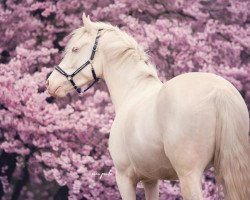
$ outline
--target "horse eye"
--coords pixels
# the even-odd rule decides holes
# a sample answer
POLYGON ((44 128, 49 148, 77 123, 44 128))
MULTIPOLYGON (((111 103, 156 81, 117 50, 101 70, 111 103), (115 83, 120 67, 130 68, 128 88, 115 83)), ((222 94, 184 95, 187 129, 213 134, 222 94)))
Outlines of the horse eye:
POLYGON ((79 48, 77 47, 73 47, 72 50, 72 52, 78 52, 79 50, 79 48))

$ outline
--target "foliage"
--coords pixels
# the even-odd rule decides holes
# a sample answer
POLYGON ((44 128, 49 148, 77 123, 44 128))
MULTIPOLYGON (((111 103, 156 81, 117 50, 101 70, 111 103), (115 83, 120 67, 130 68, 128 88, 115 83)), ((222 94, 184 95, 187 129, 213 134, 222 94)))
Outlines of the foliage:
MULTIPOLYGON (((60 60, 60 53, 63 49, 67 41, 67 35, 77 27, 82 26, 81 17, 83 11, 91 16, 92 20, 107 21, 134 36, 147 50, 158 69, 160 77, 164 81, 181 73, 192 71, 203 71, 216 73, 231 81, 239 90, 250 108, 250 1, 220 0, 135 0, 87 0, 83 1, 73 0, 57 1, 41 0, 37 1, 29 0, 2 0, 0 6, 0 54, 0 160, 0 197, 7 199, 68 199, 100 199, 119 199, 120 197, 115 181, 113 164, 107 149, 108 134, 114 117, 114 109, 111 103, 105 84, 101 83, 81 98, 76 95, 69 95, 64 99, 55 99, 49 96, 45 90, 45 80, 47 75, 60 60), (101 172, 109 174, 100 178, 101 172)), ((160 188, 160 199, 181 199, 178 182, 163 181, 160 188)), ((215 191, 214 180, 212 171, 208 171, 203 179, 204 196, 208 199, 215 199, 215 191)), ((144 199, 142 189, 138 189, 138 199, 144 199)))

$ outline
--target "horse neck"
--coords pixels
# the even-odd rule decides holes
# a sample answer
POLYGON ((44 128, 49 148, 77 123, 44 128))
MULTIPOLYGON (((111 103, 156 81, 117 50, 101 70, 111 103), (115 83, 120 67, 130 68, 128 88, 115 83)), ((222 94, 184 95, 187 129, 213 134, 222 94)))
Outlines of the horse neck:
POLYGON ((158 77, 153 76, 149 73, 145 72, 148 67, 146 63, 141 61, 137 63, 132 62, 128 62, 121 64, 115 63, 108 66, 104 69, 103 77, 106 83, 113 103, 115 107, 115 111, 117 112, 124 102, 128 101, 130 99, 142 94, 142 92, 146 93, 145 92, 153 87, 162 85, 162 84, 158 77))

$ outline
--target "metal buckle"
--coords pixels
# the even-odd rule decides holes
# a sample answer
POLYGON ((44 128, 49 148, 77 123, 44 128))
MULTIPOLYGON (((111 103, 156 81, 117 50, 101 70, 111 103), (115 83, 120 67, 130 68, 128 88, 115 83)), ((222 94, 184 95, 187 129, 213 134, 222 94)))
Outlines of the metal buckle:
POLYGON ((93 62, 94 61, 90 60, 89 61, 90 64, 92 69, 93 69, 93 62))
POLYGON ((73 77, 70 75, 68 76, 67 77, 68 82, 69 81, 72 80, 73 77))
POLYGON ((97 45, 95 45, 92 50, 93 51, 95 51, 96 53, 97 49, 97 45))

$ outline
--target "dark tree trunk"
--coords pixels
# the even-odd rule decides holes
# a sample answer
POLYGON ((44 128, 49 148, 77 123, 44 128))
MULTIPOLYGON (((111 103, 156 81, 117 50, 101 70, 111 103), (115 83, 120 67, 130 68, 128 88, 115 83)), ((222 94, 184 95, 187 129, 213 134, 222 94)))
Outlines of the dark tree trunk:
POLYGON ((14 187, 12 196, 11 200, 18 200, 18 199, 23 188, 27 183, 29 180, 29 175, 27 163, 29 159, 31 154, 26 156, 25 157, 25 167, 23 169, 22 175, 20 179, 17 182, 14 187))
MULTIPOLYGON (((10 182, 12 175, 15 170, 16 166, 16 156, 18 156, 14 153, 7 153, 4 151, 2 151, 0 155, 0 176, 7 176, 8 181, 10 182), (6 171, 2 172, 2 167, 3 167, 6 166, 8 167, 6 171)), ((4 195, 4 193, 2 184, 0 181, 0 198, 1 200, 4 195)))
POLYGON ((67 186, 64 186, 60 187, 54 196, 54 198, 52 199, 57 200, 68 200, 68 192, 69 190, 67 186))

